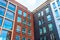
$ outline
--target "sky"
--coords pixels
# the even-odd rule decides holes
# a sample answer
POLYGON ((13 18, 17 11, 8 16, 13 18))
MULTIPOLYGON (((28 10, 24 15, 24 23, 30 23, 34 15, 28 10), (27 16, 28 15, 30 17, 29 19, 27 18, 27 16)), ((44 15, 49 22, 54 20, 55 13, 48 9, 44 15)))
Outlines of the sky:
POLYGON ((30 10, 31 12, 39 6, 47 0, 14 0, 16 1, 28 8, 29 12, 30 10))

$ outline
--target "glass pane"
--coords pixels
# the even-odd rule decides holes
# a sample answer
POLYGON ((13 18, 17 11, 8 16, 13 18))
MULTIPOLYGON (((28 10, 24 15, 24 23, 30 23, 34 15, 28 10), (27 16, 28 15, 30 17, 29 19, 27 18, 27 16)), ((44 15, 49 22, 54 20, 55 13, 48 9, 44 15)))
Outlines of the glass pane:
POLYGON ((21 18, 19 17, 17 17, 17 22, 21 22, 21 18))
POLYGON ((43 32, 46 33, 46 27, 43 27, 43 32))
POLYGON ((60 6, 60 1, 57 1, 58 6, 60 6))
POLYGON ((0 0, 0 5, 4 6, 5 8, 7 5, 7 4, 6 0, 0 0))
POLYGON ((28 40, 31 40, 29 37, 28 40))
POLYGON ((8 18, 12 20, 14 20, 14 13, 13 13, 9 11, 7 11, 6 16, 8 18))
POLYGON ((28 22, 28 26, 31 26, 31 24, 32 23, 28 22))
POLYGON ((42 29, 40 29, 40 35, 42 35, 42 29))
POLYGON ((23 16, 26 17, 26 12, 25 13, 24 11, 23 16))
POLYGON ((28 30, 28 35, 31 35, 31 30, 28 30))
POLYGON ((9 31, 2 30, 2 34, 0 36, 0 40, 11 40, 11 35, 7 32, 9 31), (9 37, 10 37, 10 38, 9 39, 9 37))
POLYGON ((0 17, 0 27, 2 24, 3 19, 0 17))
POLYGON ((48 24, 50 32, 51 31, 53 30, 53 25, 52 24, 48 24))
POLYGON ((25 36, 24 38, 23 36, 22 40, 26 40, 25 36))
POLYGON ((16 36, 15 40, 20 40, 20 36, 16 36))
POLYGON ((39 21, 39 27, 41 25, 41 21, 39 21))
POLYGON ((51 21, 52 17, 51 19, 51 15, 48 15, 47 18, 48 21, 51 21))
POLYGON ((21 15, 22 15, 22 11, 20 10, 18 10, 18 14, 21 15))
POLYGON ((3 16, 4 16, 5 10, 4 8, 0 7, 0 15, 3 16))
POLYGON ((47 36, 44 36, 44 40, 47 40, 46 37, 47 36))
POLYGON ((17 26, 16 31, 16 32, 20 33, 21 28, 19 27, 21 26, 17 26))
POLYGON ((44 15, 42 10, 41 12, 41 16, 43 16, 44 15))
POLYGON ((26 33, 26 29, 24 28, 22 28, 22 33, 25 34, 26 33))
POLYGON ((3 28, 5 28, 11 30, 13 26, 13 22, 5 19, 3 28))
POLYGON ((15 10, 16 6, 10 3, 9 2, 8 9, 9 9, 15 12, 15 10))
POLYGON ((58 10, 55 10, 55 13, 56 17, 59 17, 59 13, 58 10))
POLYGON ((29 21, 31 18, 29 14, 28 17, 29 21))
POLYGON ((56 5, 57 4, 53 3, 53 7, 55 10, 56 6, 56 5))
POLYGON ((48 8, 46 8, 46 13, 49 13, 50 11, 50 9, 48 8))
POLYGON ((22 23, 25 24, 26 24, 26 19, 24 19, 22 23))
POLYGON ((38 17, 40 17, 40 15, 42 14, 38 13, 38 17))

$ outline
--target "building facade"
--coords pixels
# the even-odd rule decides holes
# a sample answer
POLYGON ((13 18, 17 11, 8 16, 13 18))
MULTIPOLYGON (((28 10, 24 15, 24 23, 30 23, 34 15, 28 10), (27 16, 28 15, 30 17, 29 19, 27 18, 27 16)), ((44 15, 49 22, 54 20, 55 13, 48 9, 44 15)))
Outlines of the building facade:
POLYGON ((33 14, 30 12, 29 12, 27 8, 17 2, 13 0, 0 0, 0 40, 34 40, 34 31, 33 18, 33 14))
POLYGON ((57 30, 59 35, 59 40, 60 38, 60 0, 53 0, 55 1, 51 2, 51 6, 54 17, 54 18, 56 25, 57 30))
POLYGON ((58 34, 55 22, 53 14, 50 3, 52 1, 47 1, 44 3, 35 10, 34 10, 33 14, 34 12, 34 30, 35 36, 35 40, 60 40, 58 34))

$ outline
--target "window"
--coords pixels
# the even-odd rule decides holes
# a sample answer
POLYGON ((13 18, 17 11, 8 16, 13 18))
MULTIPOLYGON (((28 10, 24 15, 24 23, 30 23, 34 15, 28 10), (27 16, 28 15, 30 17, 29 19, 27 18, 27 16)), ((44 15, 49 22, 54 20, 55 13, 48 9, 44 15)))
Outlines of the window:
POLYGON ((41 12, 41 16, 43 16, 44 15, 42 10, 41 12))
POLYGON ((20 33, 21 29, 20 26, 17 25, 16 32, 20 33))
POLYGON ((8 18, 12 20, 14 20, 14 13, 9 11, 7 11, 6 16, 8 18))
POLYGON ((5 19, 3 28, 5 28, 11 30, 12 30, 13 24, 13 22, 5 19))
POLYGON ((22 23, 25 24, 26 24, 26 19, 24 19, 22 23))
POLYGON ((58 10, 55 10, 55 13, 56 17, 59 17, 59 13, 58 10))
POLYGON ((25 34, 26 32, 26 28, 22 28, 22 34, 25 34))
POLYGON ((53 25, 52 24, 48 24, 49 30, 50 31, 54 30, 53 29, 53 25))
POLYGON ((26 40, 25 36, 24 38, 23 36, 22 40, 26 40))
POLYGON ((16 6, 11 3, 9 3, 8 8, 9 9, 15 12, 15 10, 16 6))
POLYGON ((46 33, 46 27, 43 27, 43 32, 46 33))
POLYGON ((28 26, 31 26, 31 24, 32 23, 28 22, 28 26))
POLYGON ((50 11, 50 9, 48 8, 46 8, 46 13, 49 13, 50 11))
POLYGON ((4 16, 5 10, 4 8, 0 7, 0 15, 3 16, 4 16))
POLYGON ((48 21, 51 21, 52 20, 51 15, 48 15, 47 18, 48 21))
POLYGON ((46 36, 44 36, 44 40, 46 40, 46 36))
POLYGON ((0 5, 4 6, 5 8, 7 5, 7 4, 6 0, 0 0, 0 5))
POLYGON ((58 6, 60 6, 60 1, 57 1, 58 6))
POLYGON ((2 30, 2 32, 0 36, 0 40, 11 40, 11 35, 9 35, 9 32, 4 30, 2 30), (10 37, 10 38, 9 39, 9 37, 10 37))
POLYGON ((28 35, 31 35, 31 31, 32 30, 28 29, 28 35))
POLYGON ((54 34, 50 34, 50 36, 51 40, 55 40, 55 38, 54 34))
POLYGON ((29 37, 28 40, 31 40, 29 37))
POLYGON ((41 25, 41 21, 39 21, 39 27, 41 25))
POLYGON ((38 13, 38 17, 40 17, 40 15, 42 14, 38 13))
POLYGON ((17 17, 17 22, 21 22, 21 17, 17 17))
POLYGON ((20 40, 20 36, 17 35, 15 39, 16 40, 20 40))
POLYGON ((56 8, 56 4, 54 3, 52 4, 54 9, 56 8))
POLYGON ((18 14, 21 15, 22 15, 22 11, 20 10, 18 10, 18 14))
POLYGON ((23 14, 24 18, 25 17, 27 16, 25 11, 23 14))
POLYGON ((28 17, 29 21, 31 19, 29 14, 28 17))
POLYGON ((0 27, 2 24, 3 19, 0 17, 0 27))
POLYGON ((40 36, 40 40, 43 40, 42 36, 41 38, 40 36))
POLYGON ((42 35, 42 29, 40 29, 40 35, 42 35))

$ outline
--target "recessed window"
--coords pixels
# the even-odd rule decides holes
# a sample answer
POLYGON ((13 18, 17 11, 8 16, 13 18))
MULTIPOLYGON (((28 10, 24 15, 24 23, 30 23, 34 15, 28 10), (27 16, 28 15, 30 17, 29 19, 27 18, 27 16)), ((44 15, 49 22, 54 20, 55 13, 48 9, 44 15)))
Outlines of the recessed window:
POLYGON ((41 25, 41 21, 39 21, 39 27, 41 25))
POLYGON ((14 20, 14 13, 10 11, 7 11, 6 13, 6 17, 12 20, 14 20))
POLYGON ((29 14, 28 17, 29 21, 31 18, 29 14))
POLYGON ((26 32, 26 28, 22 28, 22 34, 25 34, 26 32))
POLYGON ((13 22, 5 19, 3 28, 5 28, 11 30, 12 30, 13 24, 13 22))
POLYGON ((46 33, 46 27, 43 27, 43 32, 46 33))
POLYGON ((22 40, 26 40, 26 38, 24 37, 22 37, 22 40))
POLYGON ((22 10, 18 10, 18 14, 21 15, 22 15, 22 10))
POLYGON ((58 6, 60 6, 60 1, 57 1, 58 6))
POLYGON ((50 31, 54 30, 53 29, 53 25, 52 24, 48 24, 49 30, 50 31))
POLYGON ((24 19, 22 23, 25 24, 26 24, 26 19, 24 19))
POLYGON ((47 14, 48 13, 50 12, 50 9, 48 8, 45 9, 47 14))
POLYGON ((42 36, 41 38, 40 36, 40 40, 43 40, 42 36))
POLYGON ((41 28, 40 30, 40 34, 41 36, 43 32, 41 28))
POLYGON ((0 5, 4 6, 5 8, 7 5, 7 4, 6 0, 0 0, 0 5))
POLYGON ((54 3, 52 4, 54 9, 56 8, 56 4, 54 3))
POLYGON ((42 16, 40 15, 42 14, 38 13, 38 17, 42 16))
POLYGON ((28 26, 31 26, 31 22, 28 22, 28 26))
POLYGON ((58 17, 59 17, 59 13, 58 10, 55 10, 55 16, 58 17))
POLYGON ((31 40, 29 37, 28 40, 31 40))
POLYGON ((20 36, 17 35, 15 38, 15 40, 20 40, 20 36))
POLYGON ((41 16, 43 16, 44 15, 42 10, 41 12, 41 16))
POLYGON ((9 3, 8 8, 9 9, 15 12, 16 6, 11 3, 9 3))
POLYGON ((23 14, 24 18, 25 17, 27 16, 25 11, 23 14))
POLYGON ((0 17, 0 27, 2 24, 3 18, 0 17))
POLYGON ((46 37, 47 36, 44 36, 44 40, 47 40, 46 37))
POLYGON ((0 15, 3 16, 4 16, 5 10, 3 7, 0 7, 0 15))
POLYGON ((32 30, 28 29, 28 35, 31 35, 31 31, 32 30))
POLYGON ((17 17, 17 22, 21 22, 22 18, 21 20, 21 17, 17 17))
POLYGON ((21 29, 21 27, 17 25, 16 32, 20 33, 21 29))
POLYGON ((51 15, 48 15, 47 18, 48 21, 51 21, 52 20, 51 15))
POLYGON ((2 30, 2 32, 0 36, 0 40, 11 40, 11 35, 8 31, 2 30))

